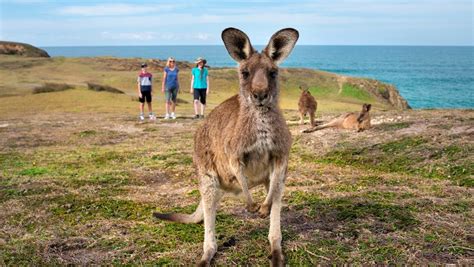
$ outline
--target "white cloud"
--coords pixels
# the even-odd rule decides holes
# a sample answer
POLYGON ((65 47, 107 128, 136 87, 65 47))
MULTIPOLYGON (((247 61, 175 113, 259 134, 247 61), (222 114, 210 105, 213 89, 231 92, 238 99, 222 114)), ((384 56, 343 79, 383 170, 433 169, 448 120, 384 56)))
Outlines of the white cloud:
POLYGON ((99 5, 77 6, 71 6, 63 7, 58 10, 59 14, 64 15, 92 16, 110 16, 133 15, 137 15, 167 11, 171 10, 177 7, 176 5, 143 5, 121 4, 101 4, 99 5))
POLYGON ((191 34, 185 33, 168 33, 146 32, 114 32, 104 31, 100 33, 100 37, 104 40, 117 41, 141 41, 145 42, 150 41, 180 41, 184 40, 201 42, 210 40, 212 37, 212 35, 208 33, 203 33, 203 32, 191 34))
POLYGON ((31 4, 44 3, 48 2, 48 0, 2 0, 3 3, 16 4, 31 4))
POLYGON ((204 41, 209 39, 210 38, 210 34, 204 33, 199 33, 195 35, 195 39, 196 38, 200 40, 203 40, 204 41))
MULTIPOLYGON (((168 4, 156 3, 138 4, 123 0, 115 0, 120 3, 93 4, 89 1, 70 1, 75 4, 58 4, 53 8, 45 7, 38 11, 39 16, 2 16, 0 23, 0 37, 21 40, 35 33, 38 40, 48 44, 114 43, 120 41, 125 44, 221 44, 220 31, 225 28, 231 26, 240 28, 248 33, 254 44, 266 44, 269 36, 275 31, 283 27, 294 27, 300 30, 301 36, 300 44, 378 44, 382 42, 397 44, 472 44, 472 4, 465 0, 452 0, 448 4, 440 0, 396 0, 388 1, 366 0, 298 1, 286 1, 266 5, 267 1, 250 2, 246 5, 234 2, 231 6, 216 1, 199 3, 176 0, 168 4), (58 36, 71 36, 62 39, 58 36)), ((45 0, 18 0, 32 2, 45 0)), ((50 0, 50 4, 58 1, 50 0)))
POLYGON ((129 33, 113 33, 105 31, 101 33, 101 37, 104 39, 113 40, 128 40, 143 41, 147 41, 156 39, 156 33, 152 32, 129 33))

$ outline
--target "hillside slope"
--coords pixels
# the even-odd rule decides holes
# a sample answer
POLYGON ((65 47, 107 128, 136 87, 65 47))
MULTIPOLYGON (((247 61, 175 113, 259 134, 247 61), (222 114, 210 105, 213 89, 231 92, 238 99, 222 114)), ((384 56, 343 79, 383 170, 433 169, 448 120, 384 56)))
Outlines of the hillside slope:
MULTIPOLYGON (((155 87, 161 88, 162 71, 166 61, 160 60, 148 60, 137 58, 118 58, 108 57, 86 58, 65 58, 61 57, 49 58, 24 58, 16 56, 0 56, 0 75, 11 78, 0 80, 0 96, 26 95, 31 93, 34 88, 46 83, 63 83, 78 87, 85 87, 87 82, 112 86, 121 90, 130 96, 136 96, 136 85, 135 78, 139 70, 140 63, 144 61, 148 63, 150 71, 154 74, 155 87)), ((297 101, 300 93, 298 87, 303 84, 307 85, 319 103, 318 107, 320 112, 335 111, 352 111, 359 110, 362 103, 372 103, 378 110, 401 109, 409 108, 406 102, 399 94, 395 87, 374 80, 344 77, 336 74, 308 69, 282 69, 280 77, 281 97, 281 105, 283 109, 297 109, 297 101)), ((228 97, 238 92, 238 81, 236 69, 232 68, 210 68, 210 74, 212 93, 209 99, 211 108, 228 97)), ((186 62, 177 62, 180 72, 181 98, 190 101, 191 97, 187 93, 190 81, 190 70, 193 65, 186 62)), ((162 98, 161 92, 157 92, 156 97, 162 98)))
POLYGON ((50 57, 48 53, 45 51, 41 49, 28 44, 15 42, 4 41, 0 41, 0 54, 11 55, 16 55, 30 57, 50 57))

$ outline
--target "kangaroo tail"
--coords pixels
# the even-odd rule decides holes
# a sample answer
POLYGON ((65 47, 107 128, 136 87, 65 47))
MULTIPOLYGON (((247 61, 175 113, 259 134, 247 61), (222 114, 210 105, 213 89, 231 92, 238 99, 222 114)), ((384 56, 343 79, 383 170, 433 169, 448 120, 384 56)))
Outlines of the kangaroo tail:
POLYGON ((338 122, 335 120, 321 125, 309 128, 302 131, 304 133, 308 133, 312 132, 326 128, 332 127, 336 126, 338 122))
POLYGON ((194 213, 190 214, 170 213, 166 213, 168 214, 155 212, 154 211, 153 216, 156 218, 163 220, 171 221, 189 224, 190 223, 199 223, 203 221, 203 212, 202 201, 200 201, 200 202, 194 213))

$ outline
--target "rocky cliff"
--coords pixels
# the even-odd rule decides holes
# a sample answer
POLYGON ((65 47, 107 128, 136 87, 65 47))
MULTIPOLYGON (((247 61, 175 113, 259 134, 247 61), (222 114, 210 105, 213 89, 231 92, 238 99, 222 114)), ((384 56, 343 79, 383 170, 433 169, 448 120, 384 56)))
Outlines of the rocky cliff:
POLYGON ((407 102, 400 94, 398 90, 395 86, 381 82, 377 80, 361 78, 353 78, 351 77, 346 79, 346 83, 350 85, 354 86, 369 93, 374 96, 381 101, 386 102, 392 106, 397 109, 412 109, 407 102))

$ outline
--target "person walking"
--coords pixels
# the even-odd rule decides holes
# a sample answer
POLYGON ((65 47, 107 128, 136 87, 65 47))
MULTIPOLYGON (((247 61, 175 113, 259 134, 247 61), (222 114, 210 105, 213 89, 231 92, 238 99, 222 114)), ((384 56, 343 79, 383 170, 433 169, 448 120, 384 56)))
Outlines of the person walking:
POLYGON ((178 76, 179 70, 176 65, 175 59, 173 57, 169 57, 166 64, 166 67, 164 68, 162 86, 162 92, 165 93, 165 98, 166 104, 165 108, 166 110, 165 119, 176 119, 175 111, 177 96, 179 89, 179 85, 178 76))
POLYGON ((210 91, 209 79, 208 75, 208 71, 206 67, 207 60, 201 57, 200 57, 195 60, 196 66, 192 70, 191 80, 191 84, 190 93, 193 94, 194 103, 195 119, 204 118, 204 114, 206 103, 206 98, 210 91), (200 104, 200 114, 199 111, 199 102, 200 104))
POLYGON ((137 81, 137 87, 140 105, 140 113, 139 118, 142 122, 145 119, 144 114, 144 105, 145 101, 147 102, 149 114, 149 120, 156 120, 152 110, 152 74, 147 71, 147 63, 142 63, 141 66, 141 71, 138 76, 137 81))

